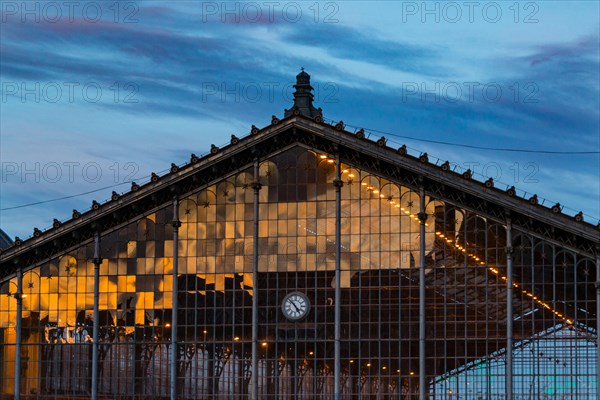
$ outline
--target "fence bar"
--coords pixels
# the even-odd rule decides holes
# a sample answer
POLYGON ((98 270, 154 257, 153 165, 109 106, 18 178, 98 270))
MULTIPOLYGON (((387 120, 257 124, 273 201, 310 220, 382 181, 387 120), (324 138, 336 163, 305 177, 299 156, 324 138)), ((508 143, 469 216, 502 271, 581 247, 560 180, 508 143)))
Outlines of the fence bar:
POLYGON ((252 383, 251 400, 258 400, 258 316, 259 312, 258 301, 258 283, 259 239, 259 192, 262 186, 259 180, 259 164, 258 159, 254 159, 254 178, 252 186, 254 190, 254 206, 253 229, 253 277, 252 314, 252 336, 251 375, 252 383))
POLYGON ((506 356, 506 368, 505 372, 506 376, 506 400, 513 400, 513 317, 513 258, 512 235, 512 226, 510 217, 508 216, 506 226, 506 254, 507 276, 506 285, 507 297, 507 301, 506 305, 507 309, 506 356))
POLYGON ((98 358, 99 336, 99 271, 102 260, 100 256, 100 235, 97 231, 94 236, 94 256, 93 260, 94 268, 93 318, 93 331, 92 354, 92 365, 91 388, 91 399, 96 400, 98 395, 99 362, 98 358))
POLYGON ((22 289, 23 273, 22 269, 20 266, 17 270, 17 290, 14 296, 17 304, 16 317, 15 359, 14 382, 14 400, 20 400, 21 374, 21 363, 22 319, 22 305, 23 293, 22 289))
POLYGON ((173 200, 173 218, 172 222, 173 230, 173 265, 172 278, 173 282, 172 293, 172 306, 171 329, 171 338, 170 393, 170 400, 176 400, 177 396, 177 379, 178 339, 177 341, 178 315, 179 306, 178 301, 178 239, 179 227, 182 225, 178 218, 179 214, 179 204, 178 199, 176 196, 173 200))
POLYGON ((426 326, 425 322, 426 316, 426 299, 425 270, 425 249, 426 245, 425 240, 425 225, 427 218, 425 206, 425 197, 424 188, 421 186, 419 190, 420 202, 420 208, 418 216, 420 223, 420 245, 419 290, 419 400, 425 400, 426 396, 426 326))
POLYGON ((336 178, 333 183, 336 191, 335 228, 335 241, 336 245, 335 266, 335 303, 334 352, 334 399, 339 400, 341 395, 341 331, 341 189, 343 185, 341 178, 341 167, 338 155, 336 158, 336 178))

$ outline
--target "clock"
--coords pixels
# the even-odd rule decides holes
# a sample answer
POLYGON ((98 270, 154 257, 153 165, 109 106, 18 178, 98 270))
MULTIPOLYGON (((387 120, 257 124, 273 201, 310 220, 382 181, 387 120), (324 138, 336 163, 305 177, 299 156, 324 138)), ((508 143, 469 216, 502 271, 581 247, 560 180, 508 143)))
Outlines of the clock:
POLYGON ((303 293, 296 291, 290 293, 284 297, 281 308, 284 315, 287 319, 293 321, 297 321, 302 319, 307 316, 310 310, 310 302, 307 296, 303 293))

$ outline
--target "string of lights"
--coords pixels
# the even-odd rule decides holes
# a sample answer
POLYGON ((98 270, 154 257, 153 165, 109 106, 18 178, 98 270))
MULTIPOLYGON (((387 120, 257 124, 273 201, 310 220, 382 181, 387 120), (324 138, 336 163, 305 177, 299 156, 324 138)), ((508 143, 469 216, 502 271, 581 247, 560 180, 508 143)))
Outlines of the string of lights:
MULTIPOLYGON (((526 290, 518 283, 513 281, 513 287, 517 289, 521 289, 522 293, 531 298, 534 302, 548 310, 566 323, 572 326, 573 322, 562 314, 554 309, 547 303, 538 298, 535 294, 526 290)), ((436 231, 436 235, 443 240, 450 246, 455 248, 480 265, 485 266, 486 262, 481 260, 476 254, 467 252, 467 249, 451 239, 446 237, 442 232, 436 231)), ((400 209, 402 211, 418 222, 419 218, 400 205, 395 199, 388 199, 390 205, 400 209)), ((361 186, 366 187, 367 192, 371 192, 374 194, 379 194, 380 199, 385 197, 382 193, 381 195, 379 189, 369 185, 365 182, 361 182, 361 186)), ((488 266, 489 270, 496 275, 498 275, 501 280, 506 281, 507 277, 501 274, 499 270, 492 266, 488 266)), ((429 226, 426 222, 425 226, 429 226)))
MULTIPOLYGON (((487 269, 505 283, 508 277, 501 273, 497 266, 487 264, 475 253, 468 252, 466 248, 440 231, 436 231, 435 235, 440 239, 448 246, 463 254, 477 264, 483 266, 487 265, 487 269)), ((555 309, 548 303, 539 298, 536 294, 528 290, 521 284, 517 282, 513 279, 513 287, 520 290, 523 294, 529 297, 536 304, 544 308, 561 320, 566 325, 572 326, 574 322, 559 311, 555 309)), ((391 207, 399 208, 405 214, 419 223, 418 217, 400 205, 400 199, 395 199, 391 196, 387 196, 380 192, 383 190, 362 180, 360 187, 365 189, 368 194, 387 200, 391 207)), ((343 167, 342 173, 347 181, 353 181, 356 177, 355 173, 347 167, 343 167)), ((333 164, 335 160, 325 155, 319 155, 319 158, 323 161, 333 164)), ((303 228, 312 234, 317 235, 314 231, 303 228)), ((371 367, 371 362, 364 364, 367 368, 371 367)), ((387 369, 387 366, 382 366, 383 370, 387 369)), ((354 359, 348 362, 353 363, 354 359)), ((396 372, 400 373, 400 369, 396 372)), ((425 223, 426 227, 429 224, 425 223)))
MULTIPOLYGON (((513 287, 517 289, 521 289, 522 293, 531 298, 535 303, 548 310, 567 324, 571 325, 574 323, 561 313, 554 309, 547 303, 538 298, 535 294, 524 289, 519 283, 515 282, 513 277, 513 287)), ((465 255, 481 265, 485 267, 486 263, 479 258, 475 253, 468 253, 466 249, 451 239, 446 237, 442 232, 436 231, 436 235, 447 243, 447 245, 456 248, 460 252, 464 253, 465 255)), ((502 281, 506 281, 507 277, 501 273, 498 269, 492 266, 488 266, 489 271, 498 276, 502 281)))
MULTIPOLYGON (((574 323, 561 313, 553 308, 547 303, 540 299, 533 293, 526 290, 518 283, 513 280, 513 288, 522 290, 522 293, 531 298, 535 303, 548 310, 567 324, 571 325, 574 323)), ((465 248, 452 239, 446 237, 442 232, 436 231, 436 235, 450 246, 455 248, 480 265, 485 266, 486 262, 481 260, 480 257, 473 253, 468 253, 466 248, 465 248)), ((418 217, 400 205, 400 203, 392 198, 387 198, 390 205, 400 209, 402 211, 416 221, 419 222, 418 217)), ((361 182, 361 186, 366 188, 367 192, 371 192, 375 195, 379 195, 380 198, 385 198, 386 196, 380 193, 380 189, 370 185, 366 182, 361 182)), ((506 281, 507 277, 501 274, 499 270, 492 266, 488 266, 489 271, 498 276, 502 281, 506 281)), ((326 156, 319 156, 323 159, 326 159, 326 156)), ((348 174, 348 178, 352 179, 353 177, 348 174)), ((348 173, 347 168, 342 171, 348 173)), ((425 226, 429 226, 426 222, 425 226)))
MULTIPOLYGON (((535 303, 548 310, 567 324, 571 325, 574 323, 561 313, 553 308, 547 303, 540 299, 533 293, 526 290, 518 283, 513 280, 513 287, 522 291, 522 293, 531 298, 535 303)), ((436 231, 436 235, 447 243, 447 245, 452 246, 480 265, 485 266, 486 262, 481 260, 476 254, 467 252, 467 249, 452 239, 448 238, 440 231, 436 231)), ((400 205, 400 203, 392 198, 387 198, 391 206, 398 208, 417 222, 419 222, 418 217, 400 205)), ((382 194, 380 188, 377 188, 363 181, 361 184, 367 191, 384 199, 386 196, 382 194)), ((507 277, 501 274, 499 270, 492 266, 488 266, 489 271, 498 276, 502 281, 506 281, 507 277)), ((348 169, 344 169, 342 172, 348 174, 348 178, 353 179, 354 175, 350 173, 348 169)), ((320 159, 327 159, 327 156, 321 154, 320 159)), ((328 158, 328 162, 334 160, 328 158)), ((425 226, 429 226, 426 222, 425 226)))

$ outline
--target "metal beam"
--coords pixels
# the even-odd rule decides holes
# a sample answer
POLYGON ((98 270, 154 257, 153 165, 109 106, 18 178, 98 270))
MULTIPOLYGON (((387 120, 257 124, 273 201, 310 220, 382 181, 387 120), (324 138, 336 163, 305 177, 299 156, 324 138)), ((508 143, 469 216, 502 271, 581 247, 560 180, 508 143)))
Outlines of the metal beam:
POLYGON ((100 235, 97 231, 94 236, 94 255, 93 262, 94 266, 93 307, 93 331, 92 354, 92 366, 91 389, 91 399, 96 400, 98 392, 98 378, 99 362, 98 357, 99 335, 99 271, 102 260, 100 256, 100 235))
POLYGON ((506 400, 513 400, 513 304, 512 300, 513 294, 513 258, 512 235, 512 227, 510 215, 508 216, 506 223, 506 254, 507 276, 506 284, 507 298, 507 318, 506 347, 506 364, 505 368, 506 382, 506 400))
POLYGON ((259 180, 259 164, 258 159, 254 159, 254 177, 252 185, 254 192, 254 206, 253 229, 253 276, 252 315, 252 319, 251 374, 252 383, 251 400, 258 400, 258 316, 259 312, 258 301, 258 280, 259 226, 259 192, 262 186, 259 180))
POLYGON ((170 396, 171 400, 176 400, 177 396, 177 374, 178 342, 177 338, 178 318, 178 245, 178 233, 181 223, 178 218, 179 212, 179 204, 178 199, 176 196, 173 200, 173 218, 172 222, 173 230, 173 265, 172 278, 173 282, 172 291, 172 307, 171 330, 171 347, 170 396))
POLYGON ((19 267, 17 271, 17 290, 14 296, 17 302, 16 317, 16 337, 15 344, 14 389, 14 400, 20 400, 21 362, 22 319, 22 288, 23 272, 22 267, 19 267))
POLYGON ((425 225, 427 217, 425 206, 425 193, 422 185, 419 190, 420 202, 420 208, 418 216, 420 223, 420 247, 419 251, 420 255, 419 278, 419 400, 425 400, 426 396, 426 326, 425 322, 426 316, 426 307, 425 262, 425 233, 425 225))
POLYGON ((341 341, 341 189, 343 185, 341 178, 341 169, 339 156, 336 156, 336 177, 333 183, 335 187, 336 194, 335 225, 335 241, 336 245, 335 264, 335 308, 334 312, 335 316, 334 339, 334 400, 339 400, 341 395, 341 341))

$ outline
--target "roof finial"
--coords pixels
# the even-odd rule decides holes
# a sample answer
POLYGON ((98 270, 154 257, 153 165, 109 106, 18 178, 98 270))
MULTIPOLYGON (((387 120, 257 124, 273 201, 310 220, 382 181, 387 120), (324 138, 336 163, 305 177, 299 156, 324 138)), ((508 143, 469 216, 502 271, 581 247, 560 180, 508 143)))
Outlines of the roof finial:
POLYGON ((304 71, 304 67, 301 67, 301 72, 296 77, 296 84, 294 85, 295 91, 293 94, 294 98, 294 106, 290 109, 285 111, 285 117, 292 115, 299 115, 301 114, 312 118, 318 115, 322 116, 322 108, 315 108, 312 103, 314 96, 312 92, 313 88, 310 84, 310 75, 304 71))

